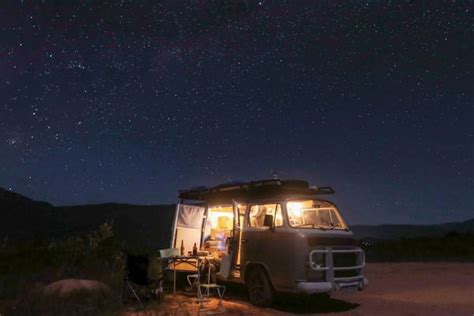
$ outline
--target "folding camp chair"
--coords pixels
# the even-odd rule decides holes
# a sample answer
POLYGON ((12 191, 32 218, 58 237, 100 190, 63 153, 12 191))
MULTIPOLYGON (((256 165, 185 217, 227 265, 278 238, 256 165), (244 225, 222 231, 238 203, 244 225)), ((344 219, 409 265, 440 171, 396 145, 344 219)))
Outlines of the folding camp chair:
POLYGON ((215 289, 218 295, 219 301, 217 306, 215 310, 215 312, 219 311, 224 312, 225 310, 222 301, 225 291, 225 287, 226 286, 213 283, 209 284, 199 284, 198 301, 200 305, 200 311, 205 310, 204 301, 204 295, 202 289, 206 290, 208 297, 211 289, 215 289))
POLYGON ((199 283, 198 282, 199 274, 188 274, 186 277, 190 288, 191 288, 195 285, 199 283))
MULTIPOLYGON (((206 307, 204 305, 204 296, 210 297, 210 290, 215 289, 219 299, 218 305, 214 311, 215 313, 220 312, 225 312, 225 309, 223 305, 223 297, 225 293, 225 286, 220 284, 214 283, 203 283, 198 285, 199 286, 198 299, 200 306, 200 311, 206 310, 206 307), (206 291, 203 294, 203 288, 206 291)), ((220 268, 216 275, 218 279, 223 281, 227 280, 230 272, 231 262, 231 256, 227 255, 224 255, 220 263, 220 268)), ((210 266, 208 273, 212 273, 210 266)), ((212 265, 212 262, 208 262, 209 265, 212 265)), ((212 279, 208 275, 208 280, 212 279)))
POLYGON ((162 284, 163 282, 163 278, 156 280, 149 279, 148 272, 150 261, 147 256, 139 256, 127 254, 126 268, 124 281, 123 298, 123 302, 126 303, 130 291, 140 304, 144 307, 144 301, 149 299, 160 298, 160 296, 163 292, 162 284))
POLYGON ((218 279, 223 281, 227 281, 229 277, 231 266, 231 255, 224 255, 221 260, 220 270, 216 273, 217 280, 218 279))

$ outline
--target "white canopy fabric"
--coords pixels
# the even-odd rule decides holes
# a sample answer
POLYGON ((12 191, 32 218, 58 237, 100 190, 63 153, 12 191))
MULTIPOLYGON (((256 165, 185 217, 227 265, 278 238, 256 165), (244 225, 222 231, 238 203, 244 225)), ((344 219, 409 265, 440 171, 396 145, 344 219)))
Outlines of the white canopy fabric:
POLYGON ((177 227, 190 228, 201 229, 203 221, 203 217, 205 209, 203 207, 188 205, 179 204, 178 209, 177 227))
POLYGON ((195 243, 200 248, 201 235, 201 231, 204 217, 205 208, 199 206, 178 204, 177 209, 176 227, 172 244, 172 248, 181 248, 182 244, 184 247, 184 254, 188 254, 188 251, 192 251, 195 243))

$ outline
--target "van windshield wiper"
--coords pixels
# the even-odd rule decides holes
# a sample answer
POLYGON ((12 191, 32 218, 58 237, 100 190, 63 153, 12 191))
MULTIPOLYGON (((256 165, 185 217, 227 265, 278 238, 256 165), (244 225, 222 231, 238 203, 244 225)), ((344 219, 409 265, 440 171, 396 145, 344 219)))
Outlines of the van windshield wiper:
POLYGON ((311 223, 307 223, 305 224, 293 225, 293 227, 309 227, 319 229, 324 231, 329 230, 338 230, 349 231, 349 229, 347 228, 343 228, 336 226, 320 226, 322 225, 314 226, 316 225, 311 223))
POLYGON ((306 223, 308 224, 301 224, 293 226, 295 227, 299 227, 312 226, 310 227, 315 228, 314 224, 310 223, 306 223))
POLYGON ((328 229, 329 229, 331 228, 320 226, 316 226, 312 223, 308 223, 304 224, 300 224, 293 227, 304 227, 311 226, 309 227, 319 229, 324 231, 328 229))
POLYGON ((316 228, 324 231, 328 229, 327 227, 319 226, 314 227, 316 228))
POLYGON ((349 231, 349 230, 348 228, 344 228, 336 226, 331 226, 333 227, 327 228, 325 229, 338 230, 349 231))

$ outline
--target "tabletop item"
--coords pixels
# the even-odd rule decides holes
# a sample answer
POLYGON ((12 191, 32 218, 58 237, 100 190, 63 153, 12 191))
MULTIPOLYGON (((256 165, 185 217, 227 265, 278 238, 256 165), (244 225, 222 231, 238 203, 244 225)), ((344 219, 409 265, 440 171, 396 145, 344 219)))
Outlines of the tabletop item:
POLYGON ((178 256, 180 250, 177 248, 169 248, 167 249, 163 249, 159 250, 160 254, 160 257, 164 258, 167 257, 171 257, 178 256))
POLYGON ((184 249, 185 250, 184 246, 184 242, 182 239, 181 242, 180 253, 183 257, 184 253, 184 249))

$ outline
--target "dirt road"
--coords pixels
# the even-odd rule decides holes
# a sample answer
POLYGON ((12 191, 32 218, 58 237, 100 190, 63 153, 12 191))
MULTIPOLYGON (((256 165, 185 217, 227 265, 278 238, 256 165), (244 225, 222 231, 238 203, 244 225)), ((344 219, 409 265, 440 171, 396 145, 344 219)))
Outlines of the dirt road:
MULTIPOLYGON (((356 293, 333 293, 330 299, 310 297, 292 296, 283 296, 273 308, 260 309, 249 304, 241 290, 231 289, 224 303, 227 314, 238 315, 285 315, 300 314, 351 315, 465 315, 474 316, 474 263, 391 263, 389 264, 369 264, 366 273, 370 283, 368 288, 362 292, 356 293)), ((149 310, 141 315, 156 315, 165 314, 192 315, 197 313, 197 305, 194 299, 182 296, 169 296, 166 303, 149 310)), ((216 299, 207 304, 212 307, 217 304, 216 299)))
POLYGON ((340 293, 332 295, 333 298, 339 299, 352 303, 358 304, 359 306, 337 315, 466 315, 470 316, 474 315, 474 264, 470 263, 463 264, 459 263, 394 263, 392 264, 372 264, 368 266, 366 274, 370 281, 369 287, 361 293, 349 294, 340 293))

